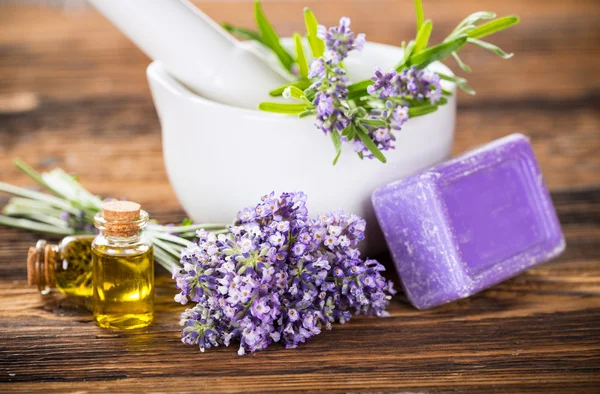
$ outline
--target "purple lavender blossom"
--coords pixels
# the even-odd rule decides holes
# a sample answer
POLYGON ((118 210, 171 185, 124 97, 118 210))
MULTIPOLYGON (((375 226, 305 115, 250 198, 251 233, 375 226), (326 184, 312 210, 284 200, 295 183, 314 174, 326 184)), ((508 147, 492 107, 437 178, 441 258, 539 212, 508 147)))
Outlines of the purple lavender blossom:
POLYGON ((413 66, 413 67, 403 69, 401 73, 397 73, 393 70, 387 73, 382 73, 380 69, 376 68, 371 79, 374 83, 366 89, 370 95, 374 95, 383 100, 390 98, 396 98, 422 100, 428 99, 432 105, 440 100, 442 91, 439 75, 430 70, 420 70, 413 66))
POLYGON ((315 58, 311 63, 308 76, 310 78, 320 78, 324 76, 326 70, 324 60, 321 58, 315 58))
MULTIPOLYGON (((365 126, 369 136, 376 144, 379 150, 384 151, 395 148, 395 140, 394 131, 400 131, 408 119, 409 115, 407 104, 407 100, 415 100, 420 101, 427 100, 433 105, 441 99, 442 91, 439 75, 429 70, 420 70, 413 66, 405 69, 399 74, 393 70, 384 74, 379 68, 375 69, 372 78, 373 84, 367 88, 367 92, 381 100, 386 100, 384 108, 373 108, 368 115, 368 119, 379 120, 385 122, 387 126, 379 127, 365 126)), ((361 141, 354 140, 354 150, 369 158, 373 158, 372 154, 361 141)))
POLYGON ((380 68, 375 68, 374 74, 370 79, 375 83, 367 88, 367 92, 372 95, 377 95, 380 99, 384 100, 390 97, 398 95, 398 91, 396 86, 396 82, 398 75, 396 71, 392 70, 387 73, 382 73, 380 68))
POLYGON ((317 37, 324 40, 326 48, 325 58, 335 64, 337 64, 347 57, 349 52, 352 50, 362 51, 364 47, 366 40, 365 34, 359 34, 355 37, 354 33, 350 29, 350 18, 346 17, 342 17, 340 20, 339 25, 328 29, 324 26, 320 25, 318 27, 317 37))
POLYGON ((198 231, 198 244, 193 244, 182 252, 181 263, 183 267, 173 274, 180 292, 175 298, 179 303, 195 302, 197 305, 181 314, 182 341, 187 344, 197 344, 201 350, 221 345, 229 346, 232 340, 240 341, 238 355, 263 349, 275 342, 280 342, 289 348, 296 347, 336 322, 345 323, 354 314, 385 316, 393 285, 381 276, 382 266, 374 260, 361 260, 357 245, 364 238, 365 222, 358 216, 336 211, 309 220, 306 205, 306 195, 302 193, 283 193, 278 199, 273 194, 265 195, 257 206, 240 211, 236 225, 230 227, 227 234, 216 235, 203 231, 198 231))
POLYGON ((323 57, 313 60, 309 72, 309 78, 319 78, 310 88, 316 92, 313 103, 316 107, 317 117, 316 126, 326 134, 343 131, 352 122, 348 107, 342 102, 348 98, 348 80, 345 70, 338 64, 348 56, 351 50, 362 50, 365 43, 365 34, 360 34, 355 37, 354 33, 350 30, 350 19, 345 17, 340 20, 339 25, 328 30, 323 26, 319 26, 317 36, 325 41, 326 51, 323 57))
POLYGON ((316 126, 326 134, 327 134, 333 131, 342 131, 348 126, 351 120, 344 111, 338 108, 336 104, 336 98, 326 93, 318 93, 315 97, 313 103, 316 107, 317 111, 316 115, 317 119, 316 126))
POLYGON ((408 107, 399 105, 392 111, 392 116, 390 122, 390 127, 395 130, 401 130, 402 126, 405 124, 409 117, 408 107))
POLYGON ((412 67, 404 69, 398 76, 397 80, 398 96, 404 98, 410 98, 418 100, 423 100, 428 99, 432 105, 440 100, 442 90, 439 75, 429 70, 420 70, 413 66, 412 67))

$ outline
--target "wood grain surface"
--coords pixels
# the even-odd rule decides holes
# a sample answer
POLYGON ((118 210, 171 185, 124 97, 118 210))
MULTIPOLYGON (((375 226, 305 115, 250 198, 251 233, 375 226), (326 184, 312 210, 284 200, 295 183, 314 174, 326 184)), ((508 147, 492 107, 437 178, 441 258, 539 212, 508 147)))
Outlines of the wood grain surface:
MULTIPOLYGON (((441 40, 465 14, 483 9, 522 16, 522 24, 497 36, 493 41, 516 56, 507 62, 477 50, 466 50, 463 58, 475 71, 467 77, 479 95, 459 97, 455 153, 517 131, 530 136, 560 217, 568 247, 561 257, 469 299, 424 312, 416 311, 401 294, 393 298, 388 319, 359 317, 319 336, 294 351, 275 346, 251 356, 237 357, 234 348, 219 348, 203 354, 179 341, 178 315, 184 309, 171 301, 176 291, 166 271, 158 276, 156 325, 136 332, 111 332, 95 327, 87 310, 58 294, 42 297, 26 285, 24 255, 39 236, 23 231, 0 228, 0 392, 129 392, 133 391, 280 392, 292 391, 467 392, 600 392, 600 76, 600 2, 594 0, 571 2, 552 0, 458 0, 424 0, 426 15, 434 20, 433 41, 441 40)), ((3 4, 0 0, 0 181, 23 185, 31 184, 11 166, 11 158, 20 157, 41 170, 59 166, 78 175, 92 192, 107 196, 125 196, 142 204, 161 222, 176 222, 186 217, 169 186, 161 155, 160 128, 145 79, 145 68, 150 61, 113 27, 90 8, 3 4)), ((302 30, 301 9, 308 4, 324 24, 333 24, 342 14, 352 17, 355 30, 366 32, 369 40, 397 44, 415 34, 411 0, 270 0, 263 6, 283 35, 302 30)), ((229 1, 201 0, 194 3, 216 19, 252 27, 250 0, 229 1)), ((0 195, 0 206, 8 200, 0 195)))

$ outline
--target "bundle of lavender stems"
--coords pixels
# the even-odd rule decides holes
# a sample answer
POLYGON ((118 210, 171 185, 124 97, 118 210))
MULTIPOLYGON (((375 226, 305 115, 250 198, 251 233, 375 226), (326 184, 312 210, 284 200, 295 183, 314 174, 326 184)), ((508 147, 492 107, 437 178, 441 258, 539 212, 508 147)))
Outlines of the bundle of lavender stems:
MULTIPOLYGON (((23 229, 56 236, 95 234, 95 229, 93 225, 94 216, 101 210, 100 206, 104 200, 85 189, 75 178, 59 168, 40 174, 20 159, 14 161, 15 166, 37 183, 45 192, 12 185, 0 181, 0 190, 13 196, 2 210, 0 217, 0 225, 23 229)), ((155 222, 149 223, 144 233, 153 243, 156 262, 170 272, 179 267, 181 249, 191 245, 197 230, 203 229, 217 234, 226 232, 227 224, 194 224, 187 220, 181 225, 161 225, 155 222)))

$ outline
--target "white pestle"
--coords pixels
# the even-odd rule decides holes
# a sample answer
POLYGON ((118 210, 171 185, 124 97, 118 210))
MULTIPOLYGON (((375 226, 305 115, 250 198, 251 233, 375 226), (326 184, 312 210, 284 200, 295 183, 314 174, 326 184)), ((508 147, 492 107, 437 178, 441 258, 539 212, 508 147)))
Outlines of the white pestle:
POLYGON ((153 60, 159 60, 170 74, 196 93, 208 99, 233 106, 256 109, 259 102, 267 100, 269 91, 288 82, 282 74, 270 66, 259 54, 237 40, 215 22, 187 0, 88 0, 99 11, 153 60))

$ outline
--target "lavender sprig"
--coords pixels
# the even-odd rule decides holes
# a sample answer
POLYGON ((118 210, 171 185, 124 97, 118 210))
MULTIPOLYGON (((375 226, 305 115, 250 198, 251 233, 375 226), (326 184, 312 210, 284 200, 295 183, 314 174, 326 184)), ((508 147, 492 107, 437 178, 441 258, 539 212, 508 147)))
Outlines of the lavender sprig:
MULTIPOLYGON (((417 20, 417 33, 415 39, 402 44, 404 55, 395 69, 385 74, 376 68, 371 79, 350 84, 342 62, 352 50, 362 50, 365 43, 365 34, 355 35, 350 28, 350 18, 343 17, 337 26, 329 28, 317 24, 316 19, 310 10, 305 9, 305 21, 307 29, 307 40, 314 58, 309 69, 300 37, 295 35, 296 53, 296 63, 288 67, 289 71, 300 70, 299 80, 271 91, 271 95, 300 100, 301 104, 261 103, 259 109, 272 112, 297 115, 301 117, 316 115, 316 128, 330 136, 336 151, 333 163, 337 163, 344 142, 350 142, 360 158, 376 158, 385 163, 386 159, 382 152, 394 149, 395 133, 401 130, 408 118, 427 115, 446 103, 451 92, 443 90, 441 80, 452 82, 469 94, 475 94, 463 78, 433 72, 426 68, 433 62, 442 61, 451 56, 466 73, 471 69, 458 57, 458 51, 468 43, 488 50, 507 60, 512 56, 493 44, 480 39, 484 37, 515 25, 520 19, 514 15, 495 19, 496 15, 490 12, 478 12, 466 17, 440 44, 429 46, 429 40, 433 26, 432 21, 424 19, 423 7, 420 0, 415 0, 417 20)), ((266 43, 280 59, 294 57, 281 55, 282 48, 277 37, 277 47, 266 43)), ((258 24, 265 38, 264 24, 258 24)), ((266 20, 266 16, 261 12, 261 18, 266 20)), ((275 40, 273 34, 266 34, 275 40)), ((250 36, 246 30, 243 35, 250 36)))
MULTIPOLYGON (((22 161, 16 158, 15 166, 22 171, 51 194, 32 190, 0 182, 0 191, 15 196, 10 199, 0 215, 0 225, 17 228, 25 229, 45 234, 58 235, 93 234, 95 230, 93 224, 94 215, 101 210, 102 199, 89 192, 70 175, 58 168, 46 173, 39 173, 22 161)), ((195 238, 196 231, 201 228, 217 233, 221 232, 226 228, 226 224, 193 224, 187 223, 181 226, 161 226, 154 222, 147 226, 145 233, 153 242, 156 261, 170 272, 179 265, 180 249, 191 244, 191 239, 195 238)))
POLYGON ((305 204, 307 196, 302 193, 283 193, 278 199, 272 193, 263 197, 259 205, 241 210, 236 225, 230 227, 228 233, 216 235, 200 231, 198 243, 191 245, 182 253, 181 268, 173 274, 180 292, 174 299, 183 304, 195 302, 195 306, 181 314, 182 338, 183 343, 199 345, 201 351, 220 345, 229 346, 234 339, 240 343, 238 355, 263 349, 278 341, 288 348, 294 348, 325 329, 331 329, 334 322, 346 323, 353 314, 387 316, 386 308, 394 291, 393 284, 382 277, 383 266, 374 260, 361 260, 357 245, 364 237, 365 221, 356 216, 337 211, 309 220, 305 204))

